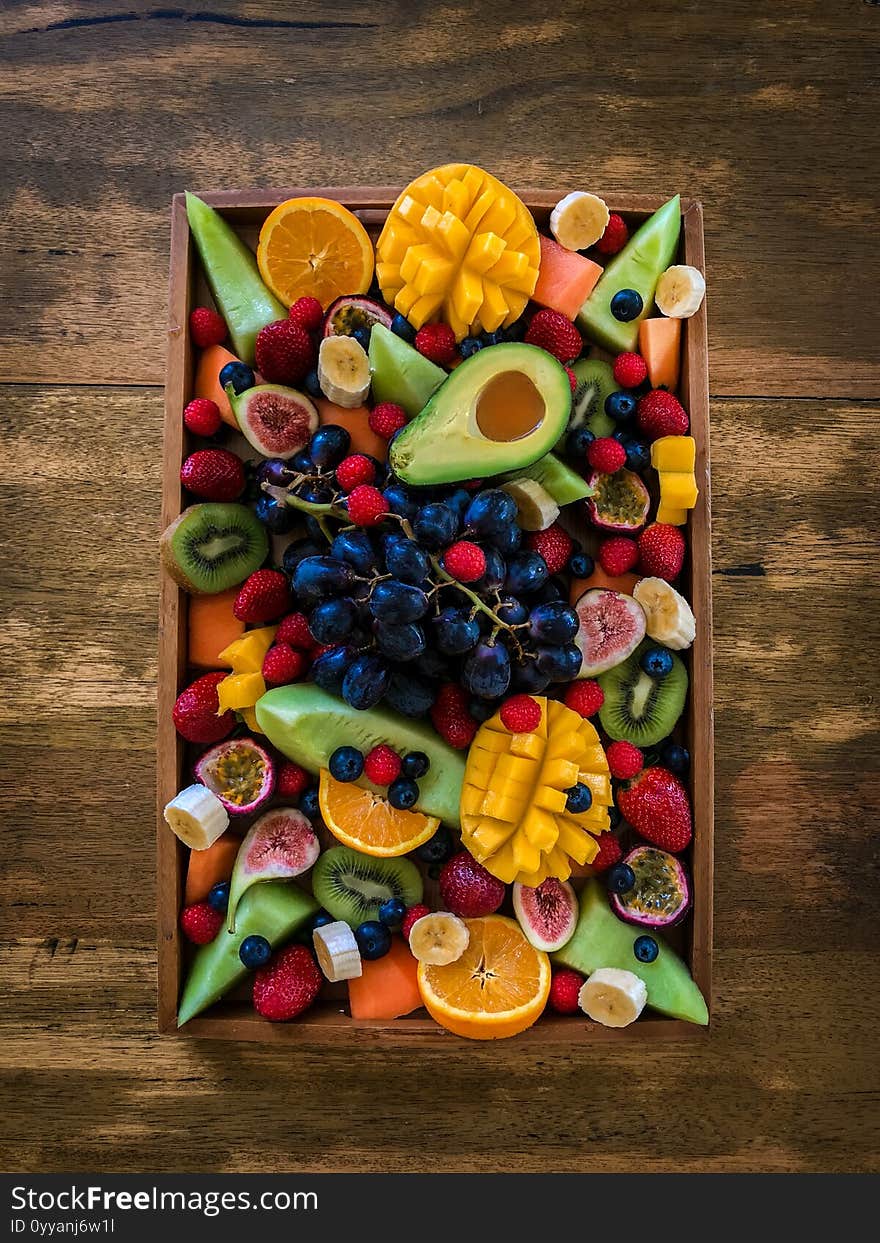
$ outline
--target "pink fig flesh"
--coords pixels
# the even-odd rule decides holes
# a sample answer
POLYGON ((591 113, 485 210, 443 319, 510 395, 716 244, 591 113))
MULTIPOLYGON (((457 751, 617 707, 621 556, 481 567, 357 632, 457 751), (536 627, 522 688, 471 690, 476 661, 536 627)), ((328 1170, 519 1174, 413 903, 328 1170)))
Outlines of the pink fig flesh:
POLYGON ((550 876, 535 888, 517 883, 513 885, 513 905, 518 920, 528 941, 537 948, 549 952, 562 948, 574 934, 578 918, 578 901, 572 885, 550 876))
POLYGON ((297 877, 314 865, 320 852, 318 840, 308 819, 299 811, 293 808, 274 808, 258 819, 243 840, 236 859, 231 880, 228 908, 228 925, 230 931, 234 931, 235 910, 245 891, 254 883, 265 880, 297 877))
POLYGON ((593 588, 584 593, 574 606, 579 619, 579 632, 574 640, 584 655, 579 677, 593 677, 614 667, 627 659, 645 637, 646 619, 641 606, 630 596, 608 589, 593 588))
POLYGON ((279 385, 262 385, 247 390, 237 397, 230 392, 230 399, 241 430, 250 444, 264 456, 286 460, 304 448, 317 428, 319 420, 317 409, 306 395, 296 390, 279 385))

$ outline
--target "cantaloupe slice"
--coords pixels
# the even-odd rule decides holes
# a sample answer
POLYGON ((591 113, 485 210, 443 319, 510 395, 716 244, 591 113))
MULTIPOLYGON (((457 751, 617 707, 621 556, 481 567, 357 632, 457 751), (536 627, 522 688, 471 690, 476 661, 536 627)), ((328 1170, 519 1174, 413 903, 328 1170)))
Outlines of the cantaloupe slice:
POLYGON ((326 399, 321 398, 316 400, 321 425, 334 424, 347 428, 351 437, 350 453, 361 453, 374 457, 381 462, 385 462, 387 455, 387 441, 373 432, 369 425, 369 410, 365 405, 349 409, 341 407, 326 399))
POLYGON ((235 860, 242 840, 238 835, 228 831, 222 834, 211 846, 204 850, 191 850, 189 859, 185 885, 185 905, 205 900, 213 886, 222 881, 228 881, 231 877, 235 860))
POLYGON ((230 661, 221 659, 220 655, 226 647, 244 634, 245 625, 233 615, 233 605, 239 590, 237 587, 228 591, 209 596, 193 596, 189 597, 188 622, 188 663, 197 668, 212 670, 231 667, 230 661))
POLYGON ((227 397, 218 379, 219 372, 227 363, 239 361, 234 354, 221 345, 214 345, 207 348, 201 353, 196 370, 193 389, 193 396, 199 398, 207 398, 217 403, 223 421, 237 430, 238 425, 227 397))
POLYGON ((352 1017, 358 1019, 394 1019, 408 1014, 423 1005, 417 983, 417 963, 403 939, 395 937, 388 953, 380 959, 362 962, 362 976, 349 981, 349 1003, 352 1017))
POLYGON ((569 600, 572 605, 589 589, 610 589, 628 595, 632 595, 633 588, 640 579, 640 575, 633 573, 627 573, 614 577, 608 575, 597 561, 593 574, 586 578, 576 578, 571 580, 569 600))
POLYGON ((653 318, 643 320, 639 326, 639 349, 646 363, 652 388, 663 387, 674 393, 679 384, 681 344, 681 320, 670 318, 653 318))
POLYGON ((599 265, 576 252, 566 249, 553 240, 539 235, 541 254, 538 280, 532 297, 534 301, 542 306, 556 310, 570 319, 574 319, 596 284, 603 270, 599 265))

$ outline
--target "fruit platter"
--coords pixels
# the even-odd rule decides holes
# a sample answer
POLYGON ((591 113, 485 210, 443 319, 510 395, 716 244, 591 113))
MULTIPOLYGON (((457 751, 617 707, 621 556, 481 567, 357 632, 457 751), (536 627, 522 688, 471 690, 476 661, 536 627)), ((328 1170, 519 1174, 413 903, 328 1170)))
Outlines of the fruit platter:
POLYGON ((707 1031, 711 1001, 713 767, 707 348, 701 204, 678 195, 610 197, 594 186, 518 192, 474 164, 445 164, 403 186, 178 194, 173 201, 162 513, 158 703, 158 852, 159 1030, 188 1036, 315 1043, 369 1039, 401 1044, 503 1039, 564 1044, 596 1039, 683 1039, 707 1031))

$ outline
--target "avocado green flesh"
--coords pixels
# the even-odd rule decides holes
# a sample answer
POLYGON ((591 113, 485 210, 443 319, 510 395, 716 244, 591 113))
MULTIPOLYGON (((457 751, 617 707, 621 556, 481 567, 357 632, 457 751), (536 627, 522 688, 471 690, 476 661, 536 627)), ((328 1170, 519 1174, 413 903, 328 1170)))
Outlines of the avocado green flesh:
MULTIPOLYGON (((298 683, 270 690, 257 701, 256 708, 257 722, 268 738, 285 756, 316 774, 328 765, 331 754, 338 746, 351 745, 366 753, 377 745, 386 744, 402 755, 412 751, 423 751, 431 761, 429 771, 418 780, 419 792, 418 809, 453 827, 459 827, 459 806, 465 766, 464 756, 444 743, 431 728, 381 707, 360 711, 352 708, 342 700, 310 683, 298 683)), ((357 784, 367 786, 367 780, 362 777, 357 784)))
POLYGON ((588 976, 600 968, 616 968, 630 971, 643 980, 648 991, 647 1004, 662 1014, 700 1025, 708 1025, 708 1012, 705 1000, 683 961, 655 932, 650 933, 659 945, 659 956, 651 963, 642 963, 636 959, 633 949, 634 942, 645 930, 623 923, 611 910, 607 897, 598 881, 590 880, 582 891, 580 899, 580 914, 575 932, 564 947, 551 955, 554 961, 588 976))
POLYGON ((417 486, 445 483, 509 472, 520 472, 540 459, 552 449, 565 429, 570 411, 571 389, 564 367, 546 351, 521 343, 507 343, 483 348, 456 368, 413 420, 398 435, 391 445, 389 457, 393 471, 406 483, 417 486), (492 440, 479 430, 476 414, 482 392, 494 379, 512 372, 527 377, 543 401, 544 415, 533 429, 513 440, 492 440))
POLYGON ((402 406, 411 419, 419 414, 432 395, 447 378, 447 373, 382 324, 374 324, 370 334, 369 359, 373 403, 393 402, 402 406))
POLYGON ((638 229, 619 253, 610 261, 578 315, 577 324, 588 336, 606 349, 615 353, 634 350, 637 344, 639 322, 650 315, 654 304, 654 293, 658 279, 673 261, 677 250, 680 231, 680 196, 676 195, 665 204, 638 229), (634 289, 643 297, 643 310, 637 318, 628 322, 619 321, 611 313, 610 305, 614 295, 624 289, 634 289))
POLYGON ((532 479, 541 485, 559 507, 563 507, 592 496, 594 491, 584 479, 553 454, 549 453, 531 465, 510 473, 501 477, 500 482, 511 482, 524 478, 532 479))
POLYGON ((254 254, 219 214, 192 193, 186 192, 186 206, 188 221, 196 243, 212 295, 227 324, 235 353, 252 367, 255 362, 255 341, 260 329, 270 322, 287 317, 287 309, 267 288, 261 279, 254 254))
POLYGON ((217 1001, 249 973, 239 958, 239 946, 248 935, 264 936, 274 948, 292 936, 319 907, 315 899, 290 881, 274 880, 257 883, 243 895, 236 912, 236 932, 231 934, 223 927, 212 942, 197 949, 183 989, 178 1011, 178 1027, 217 1001))

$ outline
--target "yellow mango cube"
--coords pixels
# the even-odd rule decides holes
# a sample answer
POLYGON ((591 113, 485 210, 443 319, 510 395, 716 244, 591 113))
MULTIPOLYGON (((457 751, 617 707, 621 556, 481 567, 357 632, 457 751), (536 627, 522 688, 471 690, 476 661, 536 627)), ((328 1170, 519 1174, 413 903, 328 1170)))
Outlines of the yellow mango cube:
POLYGON ((250 673, 234 673, 225 678, 218 685, 219 715, 228 710, 239 710, 253 707, 257 701, 266 692, 266 686, 261 673, 254 672, 250 673))
POLYGON ((524 733, 512 736, 510 747, 511 755, 524 757, 535 760, 539 759, 544 753, 545 745, 544 740, 536 734, 530 733, 524 733))
POLYGON ((227 646, 220 654, 220 659, 231 666, 234 673, 260 673, 265 656, 274 639, 277 627, 268 626, 248 631, 243 636, 227 646))
POLYGON ((526 836, 531 844, 540 851, 545 852, 553 848, 557 840, 559 832, 558 826, 554 815, 537 807, 531 807, 523 818, 522 825, 526 836))
POLYGON ((695 468, 695 455, 696 449, 694 437, 689 436, 666 436, 655 440, 651 446, 651 465, 659 472, 671 471, 676 472, 693 472, 695 468))
POLYGON ((688 511, 685 509, 674 508, 665 504, 661 499, 657 512, 656 519, 657 522, 678 526, 686 525, 688 511))
POLYGON ((578 764, 568 758, 546 759, 541 771, 541 782, 561 790, 566 790, 577 782, 579 769, 578 764))
POLYGON ((661 500, 664 505, 674 509, 692 509, 696 504, 698 496, 698 490, 693 473, 665 471, 659 475, 661 500))
POLYGON ((534 805, 552 812, 561 812, 566 808, 567 797, 563 790, 546 785, 541 785, 536 789, 534 797, 534 805))

